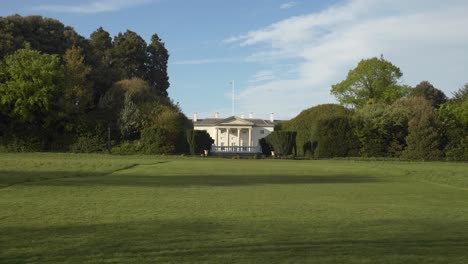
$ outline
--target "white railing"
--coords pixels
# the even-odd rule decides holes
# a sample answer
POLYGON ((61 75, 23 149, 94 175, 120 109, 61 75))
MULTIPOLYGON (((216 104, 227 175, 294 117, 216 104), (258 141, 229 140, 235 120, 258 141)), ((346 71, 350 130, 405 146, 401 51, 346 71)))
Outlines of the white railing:
POLYGON ((214 153, 261 153, 261 147, 259 146, 217 146, 213 145, 211 148, 211 152, 214 153))

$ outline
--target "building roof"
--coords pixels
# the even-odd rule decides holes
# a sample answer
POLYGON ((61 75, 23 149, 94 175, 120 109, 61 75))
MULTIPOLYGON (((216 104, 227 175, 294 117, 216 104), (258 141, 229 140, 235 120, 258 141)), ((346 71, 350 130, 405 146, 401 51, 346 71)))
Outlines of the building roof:
POLYGON ((232 125, 243 126, 247 126, 268 127, 273 127, 279 123, 283 120, 275 120, 272 122, 269 120, 257 119, 243 118, 232 116, 227 118, 215 118, 197 119, 197 122, 193 122, 194 126, 202 126, 206 127, 215 126, 228 126, 232 125))

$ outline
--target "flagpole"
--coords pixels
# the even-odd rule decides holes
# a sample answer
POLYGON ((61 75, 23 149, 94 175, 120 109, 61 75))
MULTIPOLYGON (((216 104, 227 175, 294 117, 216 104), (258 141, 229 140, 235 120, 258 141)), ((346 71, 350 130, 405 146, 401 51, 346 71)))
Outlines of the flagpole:
POLYGON ((235 84, 233 79, 230 83, 231 83, 232 93, 232 114, 234 117, 235 113, 235 84))

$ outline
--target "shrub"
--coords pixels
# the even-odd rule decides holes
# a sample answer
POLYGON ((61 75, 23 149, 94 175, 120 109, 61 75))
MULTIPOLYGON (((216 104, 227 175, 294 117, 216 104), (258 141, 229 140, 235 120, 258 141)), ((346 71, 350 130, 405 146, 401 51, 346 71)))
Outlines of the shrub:
POLYGON ((142 130, 141 137, 142 151, 146 154, 171 154, 176 152, 175 144, 170 140, 173 136, 171 133, 164 129, 156 127, 149 127, 151 128, 146 128, 142 130))
POLYGON ((412 117, 408 125, 408 131, 409 133, 406 139, 407 147, 402 155, 405 159, 420 160, 438 160, 442 157, 441 144, 441 137, 436 124, 436 118, 434 113, 434 109, 429 101, 422 97, 414 97, 406 100, 405 104, 407 104, 411 112, 412 117))
POLYGON ((40 151, 41 149, 41 143, 40 139, 36 137, 20 136, 12 135, 14 136, 0 138, 0 152, 33 152, 40 151))
POLYGON ((112 153, 114 154, 125 155, 134 154, 138 154, 143 152, 143 144, 139 141, 126 141, 122 142, 118 145, 112 148, 112 153))
POLYGON ((94 133, 89 132, 87 133, 81 134, 71 146, 70 144, 70 150, 71 152, 80 153, 85 153, 102 152, 106 150, 106 143, 105 139, 101 136, 94 133))
POLYGON ((358 110, 356 112, 353 118, 354 122, 354 132, 359 141, 360 145, 359 154, 364 157, 399 157, 402 151, 406 146, 406 138, 408 134, 408 120, 410 115, 408 107, 399 102, 390 106, 383 104, 369 104, 358 110))
POLYGON ((355 154, 358 143, 357 138, 352 134, 353 128, 352 118, 353 112, 340 105, 330 104, 323 104, 303 111, 295 118, 287 122, 282 123, 279 128, 283 130, 297 132, 296 141, 297 155, 309 157, 313 156, 317 157, 335 155, 329 144, 333 142, 340 142, 340 147, 339 156, 355 154), (335 129, 335 131, 329 131, 326 129, 335 129))
POLYGON ((203 150, 209 150, 214 142, 214 141, 206 131, 189 129, 186 134, 187 136, 187 142, 189 146, 190 152, 193 155, 195 155, 203 152, 203 150))
POLYGON ((262 152, 262 154, 266 156, 270 156, 271 154, 271 149, 270 145, 267 142, 265 138, 263 138, 259 140, 259 144, 261 148, 262 152))
POLYGON ((274 131, 266 137, 266 141, 271 147, 275 153, 275 154, 282 155, 289 155, 293 153, 293 149, 295 149, 296 143, 296 137, 297 133, 293 131, 274 131))
POLYGON ((331 116, 331 117, 318 120, 317 125, 318 129, 315 134, 316 141, 316 145, 312 145, 312 149, 314 150, 315 158, 324 158, 341 157, 352 156, 353 152, 357 149, 357 141, 353 133, 352 120, 347 116, 331 116))

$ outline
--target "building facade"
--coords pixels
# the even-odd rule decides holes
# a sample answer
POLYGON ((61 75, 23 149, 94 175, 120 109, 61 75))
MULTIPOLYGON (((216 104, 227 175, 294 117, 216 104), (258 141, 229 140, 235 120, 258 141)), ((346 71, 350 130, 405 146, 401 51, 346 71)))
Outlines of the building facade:
POLYGON ((192 120, 195 130, 204 130, 208 132, 214 141, 211 152, 223 152, 242 153, 247 152, 256 153, 260 153, 261 149, 259 144, 259 140, 267 136, 274 131, 274 126, 281 121, 274 120, 272 113, 270 120, 257 119, 251 118, 245 118, 233 116, 226 118, 218 118, 217 115, 213 118, 202 119, 198 119, 195 113, 193 120, 192 120))

